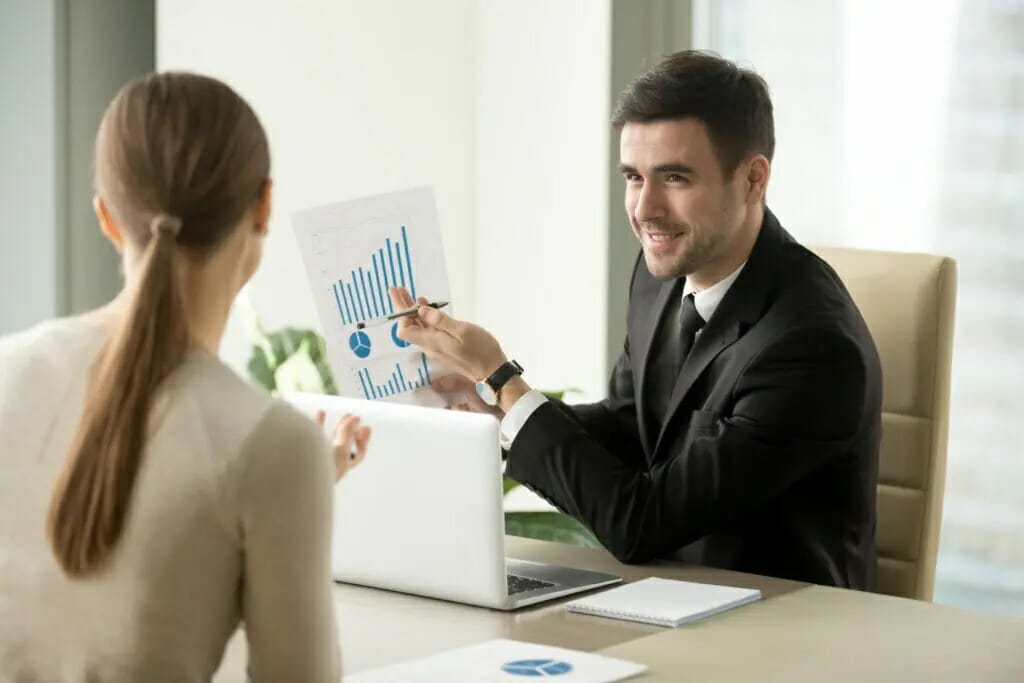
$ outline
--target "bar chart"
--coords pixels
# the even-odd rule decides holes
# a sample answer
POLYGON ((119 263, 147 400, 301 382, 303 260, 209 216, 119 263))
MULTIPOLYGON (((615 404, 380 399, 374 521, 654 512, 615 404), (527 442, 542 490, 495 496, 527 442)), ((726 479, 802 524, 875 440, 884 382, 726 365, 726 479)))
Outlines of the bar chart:
POLYGON ((413 263, 410 250, 406 225, 400 225, 400 236, 393 241, 390 237, 372 255, 368 264, 351 270, 344 278, 331 284, 337 311, 343 326, 376 319, 394 313, 394 308, 387 291, 389 287, 398 286, 407 287, 415 300, 417 293, 413 263))
POLYGON ((377 382, 369 367, 360 368, 356 374, 359 381, 363 397, 368 400, 373 400, 393 396, 431 385, 430 369, 425 354, 419 351, 416 355, 419 361, 415 368, 416 372, 415 379, 411 376, 407 378, 400 362, 393 362, 390 377, 384 382, 377 382))
POLYGON ((414 298, 423 296, 436 300, 451 301, 437 209, 431 189, 419 188, 305 209, 293 215, 296 236, 310 283, 313 300, 325 336, 327 357, 341 395, 369 400, 382 400, 439 407, 445 405, 443 397, 431 388, 431 380, 450 374, 451 369, 425 356, 420 349, 398 337, 399 325, 383 319, 397 311, 388 294, 389 287, 405 287, 414 298))

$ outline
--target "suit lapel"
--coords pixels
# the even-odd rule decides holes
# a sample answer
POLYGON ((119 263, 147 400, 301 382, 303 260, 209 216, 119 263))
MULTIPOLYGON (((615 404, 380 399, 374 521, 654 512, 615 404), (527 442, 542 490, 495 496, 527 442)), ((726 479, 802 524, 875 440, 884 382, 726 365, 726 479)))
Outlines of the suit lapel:
MULTIPOLYGON (((720 308, 696 339, 689 355, 680 371, 668 404, 667 415, 672 416, 676 412, 696 381, 715 357, 740 337, 741 326, 738 321, 719 316, 720 308)), ((662 423, 655 450, 660 443, 670 420, 665 418, 662 423)))
POLYGON ((651 306, 639 313, 635 329, 635 342, 637 350, 638 376, 637 390, 639 422, 641 441, 646 453, 652 454, 656 435, 648 433, 650 424, 649 403, 646 399, 646 380, 652 347, 664 316, 672 297, 681 295, 683 279, 674 279, 663 282, 651 306))
POLYGON ((738 340, 763 314, 772 291, 774 282, 775 256, 781 242, 792 239, 781 227, 772 213, 766 209, 762 228, 747 263, 696 340, 677 378, 654 449, 656 453, 665 435, 667 427, 696 382, 713 360, 723 351, 738 340))

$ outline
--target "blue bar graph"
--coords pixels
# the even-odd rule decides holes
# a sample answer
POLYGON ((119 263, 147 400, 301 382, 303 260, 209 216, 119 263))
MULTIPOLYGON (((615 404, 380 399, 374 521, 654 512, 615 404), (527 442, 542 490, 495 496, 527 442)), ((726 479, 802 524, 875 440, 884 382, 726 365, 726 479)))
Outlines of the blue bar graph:
POLYGON ((348 275, 332 284, 333 295, 342 325, 350 325, 383 317, 395 312, 388 293, 388 287, 399 286, 408 288, 413 298, 418 297, 406 225, 400 225, 400 239, 385 238, 385 244, 369 254, 370 258, 366 265, 353 268, 348 275))
POLYGON ((425 354, 419 353, 416 369, 420 381, 408 381, 399 362, 394 363, 391 375, 385 380, 381 382, 375 381, 369 368, 362 368, 356 373, 363 396, 369 400, 373 400, 387 397, 414 390, 427 385, 431 382, 429 368, 425 354))

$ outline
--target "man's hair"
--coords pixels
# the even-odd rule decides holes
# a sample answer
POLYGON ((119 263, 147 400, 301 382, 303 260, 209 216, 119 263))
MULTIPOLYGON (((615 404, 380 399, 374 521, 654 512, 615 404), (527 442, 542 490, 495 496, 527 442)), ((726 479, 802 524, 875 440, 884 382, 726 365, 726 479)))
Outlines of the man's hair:
POLYGON ((771 161, 774 149, 773 108, 765 81, 757 74, 711 52, 687 50, 669 55, 649 71, 637 77, 620 95, 612 120, 613 126, 619 131, 628 122, 640 123, 674 119, 695 118, 704 123, 725 177, 731 176, 741 161, 750 154, 761 154, 771 161))

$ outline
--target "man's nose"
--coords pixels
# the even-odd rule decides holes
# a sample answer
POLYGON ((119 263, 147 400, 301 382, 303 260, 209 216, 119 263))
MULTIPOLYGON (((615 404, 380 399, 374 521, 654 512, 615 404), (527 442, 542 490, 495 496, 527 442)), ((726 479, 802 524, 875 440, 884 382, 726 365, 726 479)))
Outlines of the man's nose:
POLYGON ((662 194, 658 189, 656 183, 645 182, 640 191, 634 210, 634 216, 638 222, 645 222, 655 220, 664 217, 665 212, 662 194))

